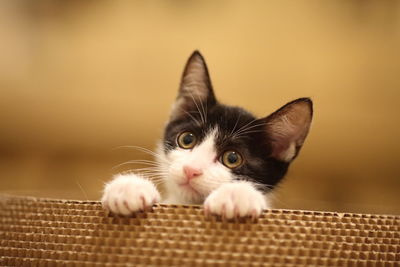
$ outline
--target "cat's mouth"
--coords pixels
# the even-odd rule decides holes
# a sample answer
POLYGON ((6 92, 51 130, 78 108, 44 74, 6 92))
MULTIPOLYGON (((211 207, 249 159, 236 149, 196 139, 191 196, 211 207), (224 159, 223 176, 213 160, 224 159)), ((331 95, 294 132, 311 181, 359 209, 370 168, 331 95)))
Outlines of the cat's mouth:
POLYGON ((192 194, 200 196, 201 195, 200 192, 197 191, 190 183, 191 182, 185 182, 187 183, 178 184, 180 188, 182 188, 187 191, 191 193, 192 194))

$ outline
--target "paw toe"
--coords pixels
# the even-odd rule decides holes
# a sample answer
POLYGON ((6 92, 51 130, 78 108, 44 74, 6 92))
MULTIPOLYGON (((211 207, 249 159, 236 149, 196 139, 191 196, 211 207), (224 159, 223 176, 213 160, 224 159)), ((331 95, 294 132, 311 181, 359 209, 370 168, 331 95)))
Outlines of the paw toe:
POLYGON ((266 206, 264 196, 250 185, 243 183, 234 183, 232 184, 228 184, 219 188, 208 196, 204 204, 205 208, 205 213, 207 214, 211 213, 229 219, 244 217, 258 218, 263 210, 266 206))

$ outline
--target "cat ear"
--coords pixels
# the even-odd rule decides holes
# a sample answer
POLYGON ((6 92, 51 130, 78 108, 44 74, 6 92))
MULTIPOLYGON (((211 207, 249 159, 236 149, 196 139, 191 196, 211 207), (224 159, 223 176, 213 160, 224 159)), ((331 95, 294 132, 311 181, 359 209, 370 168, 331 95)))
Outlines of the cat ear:
POLYGON ((207 66, 203 57, 197 49, 192 54, 188 60, 184 69, 183 75, 182 75, 180 87, 177 99, 173 107, 171 117, 176 117, 190 111, 204 112, 204 110, 200 111, 199 109, 203 109, 216 103, 216 101, 208 71, 207 66))
POLYGON ((272 151, 271 156, 281 161, 289 162, 295 158, 303 144, 307 135, 311 124, 313 112, 312 101, 308 98, 300 98, 285 105, 272 114, 265 118, 267 130, 272 146, 272 151))

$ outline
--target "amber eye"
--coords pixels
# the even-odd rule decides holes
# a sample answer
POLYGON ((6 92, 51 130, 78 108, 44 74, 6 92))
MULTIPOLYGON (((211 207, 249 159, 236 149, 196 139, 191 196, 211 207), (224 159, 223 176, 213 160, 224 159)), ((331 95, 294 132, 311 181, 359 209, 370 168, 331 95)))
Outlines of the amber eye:
POLYGON ((178 137, 177 142, 180 147, 185 149, 189 149, 193 148, 196 144, 197 139, 195 135, 193 133, 189 132, 182 132, 178 137))
POLYGON ((222 163, 227 167, 232 169, 235 168, 239 167, 243 162, 243 158, 242 157, 238 152, 231 150, 224 152, 224 153, 222 157, 222 163))

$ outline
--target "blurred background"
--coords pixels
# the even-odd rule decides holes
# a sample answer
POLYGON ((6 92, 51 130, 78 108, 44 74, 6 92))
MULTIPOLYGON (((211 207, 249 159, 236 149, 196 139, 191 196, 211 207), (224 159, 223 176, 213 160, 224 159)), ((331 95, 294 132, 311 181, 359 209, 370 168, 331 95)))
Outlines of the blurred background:
POLYGON ((300 154, 291 167, 288 175, 275 194, 275 206, 280 208, 400 214, 400 119, 400 2, 395 1, 109 1, 13 0, 0 3, 0 192, 24 195, 76 199, 99 199, 103 185, 115 173, 140 166, 128 165, 112 168, 131 159, 151 159, 148 155, 129 149, 115 149, 119 146, 135 145, 152 149, 160 137, 171 106, 176 96, 180 77, 185 62, 194 49, 199 49, 207 60, 217 97, 225 103, 242 106, 260 116, 265 116, 289 101, 299 97, 310 96, 315 102, 315 115, 312 129, 300 154))

